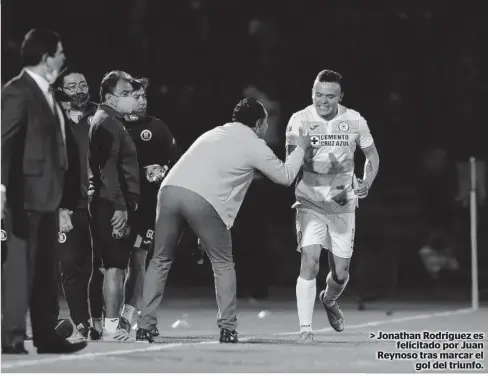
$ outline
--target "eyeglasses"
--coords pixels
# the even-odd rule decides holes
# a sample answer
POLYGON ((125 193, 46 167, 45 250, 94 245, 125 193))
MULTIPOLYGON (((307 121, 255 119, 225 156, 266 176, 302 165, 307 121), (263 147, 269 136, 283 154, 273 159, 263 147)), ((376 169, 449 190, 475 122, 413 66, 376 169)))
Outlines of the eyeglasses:
POLYGON ((62 88, 68 91, 72 92, 76 91, 77 88, 79 88, 79 90, 84 91, 88 90, 89 87, 88 86, 86 82, 81 82, 77 84, 76 83, 72 83, 62 88))

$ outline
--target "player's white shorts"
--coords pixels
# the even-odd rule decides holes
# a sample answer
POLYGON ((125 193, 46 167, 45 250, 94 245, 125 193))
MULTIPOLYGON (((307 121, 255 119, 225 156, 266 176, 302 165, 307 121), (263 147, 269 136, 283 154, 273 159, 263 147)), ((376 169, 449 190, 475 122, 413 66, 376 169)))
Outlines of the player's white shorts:
POLYGON ((334 255, 344 258, 351 258, 353 251, 355 227, 355 213, 331 214, 326 215, 310 209, 298 208, 296 216, 296 227, 297 231, 298 251, 303 247, 317 244, 331 251, 334 255))

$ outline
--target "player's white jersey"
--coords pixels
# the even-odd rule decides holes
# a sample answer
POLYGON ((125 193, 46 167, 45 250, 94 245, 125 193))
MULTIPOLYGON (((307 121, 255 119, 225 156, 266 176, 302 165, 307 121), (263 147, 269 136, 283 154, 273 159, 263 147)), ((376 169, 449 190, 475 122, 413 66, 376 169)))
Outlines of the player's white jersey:
POLYGON ((311 139, 311 148, 306 151, 303 166, 303 173, 298 182, 295 191, 297 201, 293 207, 305 207, 317 210, 323 213, 344 213, 353 212, 357 205, 357 198, 354 193, 352 187, 354 172, 354 153, 358 144, 362 149, 373 145, 373 139, 366 121, 358 112, 339 105, 338 114, 334 119, 327 121, 318 115, 314 106, 310 105, 304 109, 293 114, 288 124, 286 134, 286 145, 296 145, 300 128, 307 131, 311 139))

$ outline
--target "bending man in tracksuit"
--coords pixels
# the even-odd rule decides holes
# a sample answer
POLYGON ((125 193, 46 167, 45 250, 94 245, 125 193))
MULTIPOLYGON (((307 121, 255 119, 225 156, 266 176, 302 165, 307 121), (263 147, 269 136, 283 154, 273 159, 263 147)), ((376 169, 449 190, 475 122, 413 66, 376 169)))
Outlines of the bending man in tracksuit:
POLYGON ((161 303, 168 274, 175 255, 175 250, 180 236, 187 223, 201 241, 212 264, 214 274, 218 309, 217 322, 220 332, 220 343, 238 343, 236 308, 236 279, 234 267, 230 229, 232 225, 256 170, 258 170, 275 182, 284 185, 291 185, 300 170, 305 151, 309 144, 309 138, 300 133, 299 140, 300 147, 290 154, 285 163, 278 159, 263 139, 267 129, 267 113, 261 102, 247 98, 241 101, 234 110, 232 122, 213 129, 200 136, 168 174, 164 180, 159 191, 156 221, 154 254, 149 264, 144 283, 142 311, 138 322, 139 328, 136 335, 138 341, 154 342, 152 331, 157 325, 156 311, 161 303))

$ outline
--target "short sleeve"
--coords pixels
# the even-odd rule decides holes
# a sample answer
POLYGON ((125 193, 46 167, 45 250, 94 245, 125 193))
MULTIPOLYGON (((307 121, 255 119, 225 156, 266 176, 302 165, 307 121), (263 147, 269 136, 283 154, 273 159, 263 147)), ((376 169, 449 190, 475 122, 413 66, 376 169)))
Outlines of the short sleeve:
POLYGON ((361 116, 359 119, 359 135, 358 144, 361 149, 363 149, 369 147, 373 144, 374 141, 367 123, 365 119, 361 116))
POLYGON ((297 145, 299 134, 300 127, 302 126, 302 122, 300 120, 298 115, 294 114, 290 119, 287 126, 286 131, 286 146, 291 145, 297 145))

